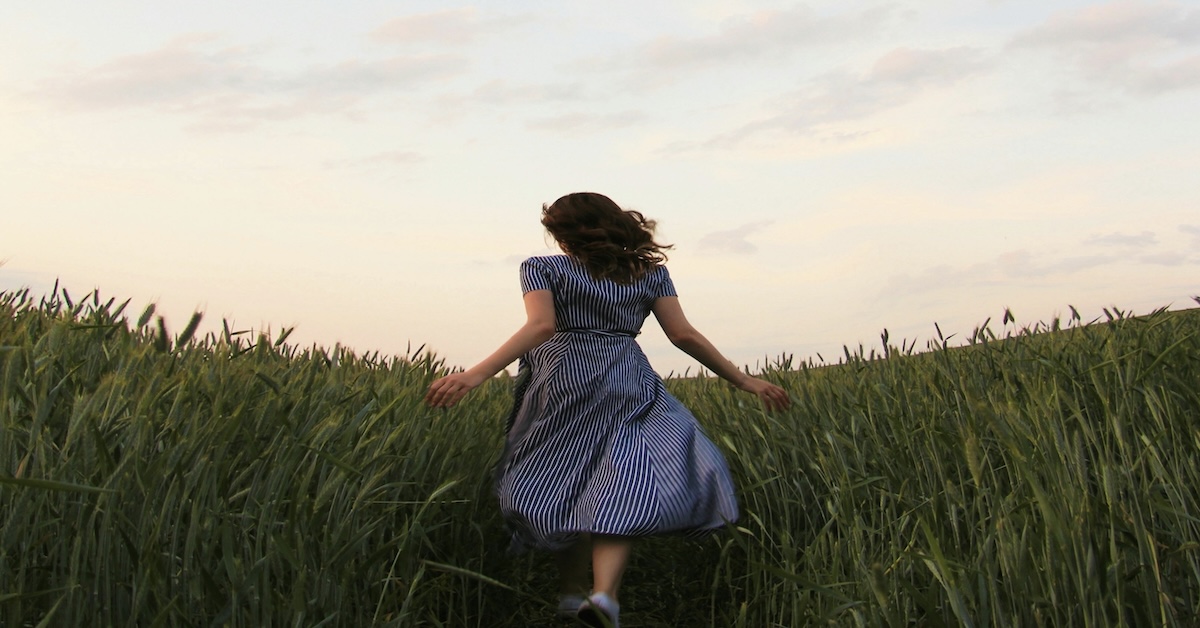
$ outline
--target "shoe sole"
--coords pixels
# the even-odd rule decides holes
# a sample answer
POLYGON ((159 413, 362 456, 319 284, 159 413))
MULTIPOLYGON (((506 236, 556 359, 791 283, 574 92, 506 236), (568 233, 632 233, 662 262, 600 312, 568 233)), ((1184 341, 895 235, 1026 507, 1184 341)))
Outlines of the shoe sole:
POLYGON ((614 624, 610 618, 602 611, 590 606, 589 607, 581 608, 576 615, 576 619, 585 625, 595 628, 613 628, 614 624))

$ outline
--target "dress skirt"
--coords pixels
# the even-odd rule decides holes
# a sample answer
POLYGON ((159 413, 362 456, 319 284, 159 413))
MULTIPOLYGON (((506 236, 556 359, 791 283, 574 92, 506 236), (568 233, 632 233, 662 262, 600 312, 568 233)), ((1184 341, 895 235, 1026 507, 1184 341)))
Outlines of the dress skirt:
POLYGON ((723 527, 737 518, 737 504, 729 471, 721 453, 706 436, 691 412, 670 394, 631 334, 599 330, 572 330, 560 332, 522 358, 504 452, 497 469, 496 487, 501 510, 513 533, 513 547, 557 550, 569 545, 582 533, 637 537, 664 534, 698 535, 723 527))

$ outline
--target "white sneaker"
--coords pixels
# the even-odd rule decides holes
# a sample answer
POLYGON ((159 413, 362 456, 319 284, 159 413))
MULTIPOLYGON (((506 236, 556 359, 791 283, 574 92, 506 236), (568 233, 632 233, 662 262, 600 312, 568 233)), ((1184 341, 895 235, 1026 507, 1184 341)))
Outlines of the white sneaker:
POLYGON ((619 604, 605 593, 595 593, 590 596, 579 606, 577 618, 586 625, 598 628, 619 628, 619 604))
POLYGON ((576 617, 580 607, 585 602, 586 598, 580 595, 560 595, 556 614, 559 619, 573 619, 576 617))

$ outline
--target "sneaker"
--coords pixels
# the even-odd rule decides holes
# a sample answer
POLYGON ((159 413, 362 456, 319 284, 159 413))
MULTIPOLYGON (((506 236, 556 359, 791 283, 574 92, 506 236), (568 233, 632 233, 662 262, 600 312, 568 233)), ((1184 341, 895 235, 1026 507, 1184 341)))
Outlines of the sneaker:
POLYGON ((586 598, 580 595, 560 595, 556 615, 560 619, 574 619, 577 615, 579 609, 586 598))
POLYGON ((578 610, 577 618, 586 625, 598 628, 619 628, 619 604, 605 593, 594 593, 581 603, 578 610))

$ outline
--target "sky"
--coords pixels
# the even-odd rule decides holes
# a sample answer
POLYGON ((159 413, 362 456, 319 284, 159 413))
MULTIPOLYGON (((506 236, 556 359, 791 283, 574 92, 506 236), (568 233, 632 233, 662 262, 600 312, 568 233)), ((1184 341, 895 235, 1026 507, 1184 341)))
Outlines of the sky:
MULTIPOLYGON (((542 205, 573 191, 595 191, 657 220, 659 240, 674 244, 668 265, 689 320, 735 363, 754 368, 783 356, 832 362, 848 347, 880 348, 880 333, 923 347, 940 331, 961 341, 986 320, 1000 334, 1006 308, 1017 320, 1007 330, 1079 312, 1088 321, 1113 308, 1132 313, 1196 307, 1200 280, 1200 5, 1192 1, 942 0, 879 2, 672 1, 350 2, 194 1, 0 2, 0 290, 50 291, 57 281, 76 298, 92 291, 129 303, 134 316, 152 302, 174 331, 201 310, 205 329, 295 329, 288 341, 401 356, 422 344, 452 365, 469 366, 490 353, 524 322, 517 267, 526 256, 557 253, 538 222, 542 205)), ((640 341, 660 373, 695 372, 698 364, 671 346, 651 319, 640 341)))

